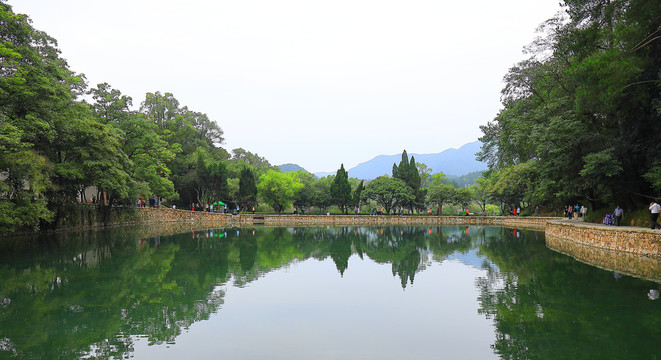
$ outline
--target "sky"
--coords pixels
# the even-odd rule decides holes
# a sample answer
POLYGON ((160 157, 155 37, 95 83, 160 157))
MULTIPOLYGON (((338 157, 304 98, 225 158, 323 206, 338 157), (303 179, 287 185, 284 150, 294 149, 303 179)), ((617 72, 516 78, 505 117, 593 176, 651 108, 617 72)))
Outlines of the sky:
POLYGON ((501 107, 500 93, 507 70, 525 57, 521 49, 535 39, 537 26, 560 11, 559 0, 479 0, 467 1, 423 0, 396 1, 386 0, 191 0, 181 1, 159 0, 7 0, 16 13, 28 14, 34 27, 55 38, 72 71, 85 74, 90 87, 105 82, 132 98, 136 109, 150 92, 172 93, 182 106, 206 114, 224 130, 224 149, 242 148, 266 158, 273 165, 295 163, 312 172, 335 172, 343 163, 347 170, 378 155, 437 153, 475 141, 482 135, 479 127, 494 119, 501 107))

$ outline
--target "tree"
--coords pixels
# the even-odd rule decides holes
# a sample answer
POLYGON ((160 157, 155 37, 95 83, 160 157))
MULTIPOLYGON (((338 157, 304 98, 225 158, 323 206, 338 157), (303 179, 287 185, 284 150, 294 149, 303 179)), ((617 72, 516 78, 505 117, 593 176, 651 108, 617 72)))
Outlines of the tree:
POLYGON ((407 207, 412 211, 414 207, 424 204, 425 192, 421 187, 421 180, 414 157, 412 156, 410 162, 406 151, 405 149, 402 154, 402 158, 399 165, 393 164, 392 177, 401 180, 410 187, 415 197, 408 203, 402 205, 407 207))
POLYGON ((470 186, 470 188, 473 194, 475 199, 480 207, 483 213, 486 213, 486 206, 491 197, 490 188, 492 184, 491 180, 488 176, 486 177, 479 177, 474 185, 470 186))
POLYGON ((452 202, 455 197, 455 193, 456 191, 453 185, 449 184, 445 184, 443 181, 448 178, 442 173, 437 173, 432 176, 432 182, 427 190, 428 198, 431 203, 436 204, 439 208, 439 213, 442 214, 442 209, 443 205, 452 202))
POLYGON ((409 203, 415 199, 413 192, 409 186, 401 180, 384 175, 370 181, 367 185, 364 192, 366 197, 375 201, 380 206, 384 208, 386 213, 389 214, 392 209, 397 206, 402 206, 409 203))
POLYGON ((123 151, 134 164, 131 175, 135 182, 136 188, 132 191, 139 197, 148 197, 154 195, 171 199, 176 199, 179 195, 175 192, 174 185, 170 178, 171 172, 167 164, 175 158, 175 152, 170 149, 168 145, 156 131, 156 125, 148 121, 145 115, 130 111, 129 107, 132 103, 132 98, 122 95, 120 91, 112 88, 108 83, 103 83, 88 91, 95 101, 91 104, 96 117, 99 121, 112 127, 121 137, 121 146, 123 151))
POLYGON ((274 170, 269 170, 267 173, 260 176, 257 187, 259 196, 261 197, 263 201, 273 208, 276 212, 281 213, 286 207, 290 206, 298 191, 300 191, 303 186, 304 185, 297 181, 290 175, 274 170))
POLYGON ((257 205, 257 189, 253 172, 249 168, 245 167, 241 172, 241 175, 239 179, 239 191, 238 200, 241 207, 246 211, 257 205))
POLYGON ((341 212, 347 214, 349 208, 352 202, 351 186, 348 179, 348 174, 345 170, 343 164, 341 164, 341 168, 337 172, 330 189, 332 199, 334 204, 338 206, 341 212))
POLYGON ((332 204, 331 187, 333 182, 334 176, 329 175, 314 182, 312 186, 313 190, 311 196, 311 205, 319 207, 322 211, 328 209, 332 204))
POLYGON ((473 193, 470 188, 466 187, 464 187, 456 190, 454 196, 453 202, 459 205, 463 208, 461 209, 466 209, 471 201, 472 201, 474 196, 473 193))
POLYGON ((422 188, 426 188, 431 184, 432 178, 432 169, 427 166, 426 164, 422 163, 415 163, 416 168, 417 166, 417 171, 419 175, 421 180, 420 183, 420 187, 422 188))
POLYGON ((506 76, 502 98, 503 108, 492 123, 482 127, 484 147, 478 158, 488 161, 491 169, 500 170, 527 163, 534 172, 535 183, 524 196, 530 200, 558 205, 577 199, 589 200, 595 208, 615 201, 633 207, 646 203, 647 199, 637 194, 649 194, 652 188, 644 175, 652 170, 660 152, 661 132, 655 131, 661 118, 661 97, 657 85, 661 75, 661 43, 658 33, 661 22, 661 8, 654 0, 638 0, 623 2, 608 2, 588 0, 564 1, 567 17, 555 17, 539 27, 543 34, 525 50, 532 56, 512 67, 506 76))
POLYGON ((0 2, 0 164, 0 172, 4 175, 0 179, 0 232, 5 233, 26 229, 37 229, 41 221, 50 221, 54 212, 49 208, 46 195, 58 186, 51 176, 53 168, 50 164, 49 142, 54 138, 54 122, 62 115, 55 110, 72 108, 78 89, 85 84, 81 77, 74 74, 69 70, 64 59, 60 58, 55 39, 33 28, 27 16, 13 13, 12 7, 4 2, 0 2))
POLYGON ((363 192, 365 188, 363 179, 361 180, 359 184, 354 188, 352 195, 353 203, 352 205, 358 208, 362 207, 361 206, 362 196, 362 192, 363 192))
POLYGON ((494 200, 502 202, 504 206, 501 212, 504 213, 508 210, 521 206, 525 207, 529 202, 540 203, 537 201, 532 201, 531 197, 534 193, 533 188, 535 185, 534 179, 536 170, 536 164, 533 160, 532 161, 505 168, 497 172, 493 173, 493 181, 488 190, 494 200))

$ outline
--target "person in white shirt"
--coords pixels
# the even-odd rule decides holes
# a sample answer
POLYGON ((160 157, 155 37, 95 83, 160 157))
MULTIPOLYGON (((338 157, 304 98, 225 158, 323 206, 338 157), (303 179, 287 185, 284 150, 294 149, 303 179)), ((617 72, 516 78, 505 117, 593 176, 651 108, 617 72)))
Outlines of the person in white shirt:
POLYGON ((650 213, 651 229, 660 228, 661 228, 661 227, 657 222, 658 216, 659 218, 659 213, 661 210, 661 206, 655 202, 652 202, 649 207, 650 213))

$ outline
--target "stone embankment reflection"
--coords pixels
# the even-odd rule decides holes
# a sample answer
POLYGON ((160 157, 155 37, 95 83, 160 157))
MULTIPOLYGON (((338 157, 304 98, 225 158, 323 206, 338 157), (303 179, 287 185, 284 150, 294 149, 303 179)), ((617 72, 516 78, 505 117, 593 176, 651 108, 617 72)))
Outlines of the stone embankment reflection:
POLYGON ((606 270, 612 271, 618 273, 646 279, 661 283, 661 261, 658 259, 619 250, 611 250, 583 244, 578 242, 547 234, 546 241, 548 248, 572 257, 581 262, 606 270))

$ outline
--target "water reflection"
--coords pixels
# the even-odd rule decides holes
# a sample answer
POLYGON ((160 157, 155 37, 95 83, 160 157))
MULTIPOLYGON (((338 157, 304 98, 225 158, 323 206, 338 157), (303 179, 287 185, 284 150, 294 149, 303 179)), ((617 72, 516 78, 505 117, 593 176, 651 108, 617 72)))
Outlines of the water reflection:
POLYGON ((587 359, 658 358, 658 341, 661 337, 661 313, 656 305, 644 296, 650 287, 659 288, 658 284, 598 269, 576 261, 572 258, 558 253, 549 253, 544 241, 537 241, 538 233, 530 233, 523 231, 521 237, 508 236, 496 237, 480 245, 481 251, 498 266, 498 270, 488 269, 488 275, 479 281, 481 312, 493 320, 496 326, 496 341, 493 346, 496 353, 507 359, 538 359, 561 358, 587 359))
MULTIPOLYGON (((122 358, 133 353, 137 335, 146 338, 149 344, 172 344, 189 327, 218 313, 225 301, 228 286, 245 287, 271 272, 310 259, 332 259, 339 277, 349 276, 353 256, 389 266, 403 290, 415 286, 416 277, 433 265, 452 260, 480 270, 483 275, 477 278, 479 314, 493 321, 495 332, 492 352, 503 358, 519 359, 548 358, 617 358, 621 356, 644 358, 656 353, 656 339, 661 338, 661 317, 653 297, 658 298, 658 284, 625 276, 616 280, 611 273, 574 261, 572 258, 547 250, 542 232, 490 227, 380 227, 254 228, 192 229, 164 234, 165 229, 127 228, 84 233, 46 235, 39 238, 3 239, 0 246, 0 357, 19 358, 75 358, 83 356, 102 358, 122 358)), ((379 279, 369 278, 364 281, 377 283, 379 279)))

